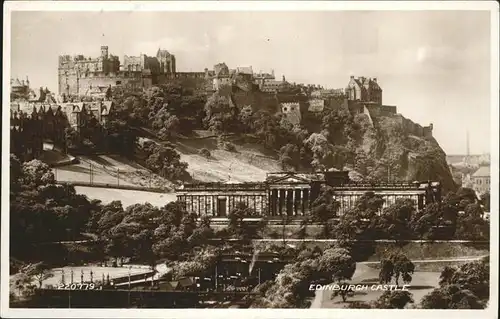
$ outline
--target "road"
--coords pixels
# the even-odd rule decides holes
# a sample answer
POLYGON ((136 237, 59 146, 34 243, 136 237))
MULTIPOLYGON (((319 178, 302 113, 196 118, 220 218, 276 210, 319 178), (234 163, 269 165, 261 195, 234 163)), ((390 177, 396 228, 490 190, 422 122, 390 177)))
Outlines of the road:
MULTIPOLYGON (((447 262, 474 261, 479 260, 490 255, 484 255, 482 256, 474 256, 454 258, 444 259, 430 259, 416 260, 412 260, 413 263, 426 262, 447 262)), ((322 308, 323 302, 330 299, 332 291, 328 290, 315 290, 315 296, 311 304, 310 308, 322 308)), ((356 263, 356 270, 354 275, 351 281, 356 282, 366 274, 370 269, 368 265, 373 264, 377 264, 381 261, 366 261, 356 263)))

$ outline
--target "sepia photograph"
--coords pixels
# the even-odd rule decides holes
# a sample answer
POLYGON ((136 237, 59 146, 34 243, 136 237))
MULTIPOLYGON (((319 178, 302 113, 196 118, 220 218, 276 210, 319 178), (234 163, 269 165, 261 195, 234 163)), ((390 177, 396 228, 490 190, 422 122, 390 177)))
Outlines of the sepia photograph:
POLYGON ((209 1, 159 2, 10 1, 4 5, 2 184, 2 230, 1 317, 123 317, 218 318, 229 316, 280 318, 366 318, 382 308, 398 315, 430 318, 445 315, 495 318, 498 305, 498 40, 498 3, 489 1, 367 2, 209 1))

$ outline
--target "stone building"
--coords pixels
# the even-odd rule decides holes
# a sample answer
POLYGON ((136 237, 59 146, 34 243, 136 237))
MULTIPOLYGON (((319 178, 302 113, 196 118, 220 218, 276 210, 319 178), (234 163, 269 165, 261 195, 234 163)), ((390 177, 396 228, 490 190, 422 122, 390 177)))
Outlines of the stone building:
POLYGON ((26 78, 26 81, 17 79, 11 79, 10 82, 11 96, 11 100, 26 100, 30 99, 30 94, 32 91, 30 88, 30 83, 28 78, 26 78))
POLYGON ((31 112, 22 112, 11 107, 10 116, 10 152, 18 157, 21 161, 28 161, 39 157, 43 149, 43 141, 41 133, 43 129, 43 120, 31 112))
POLYGON ((285 90, 290 87, 290 84, 287 82, 285 77, 283 76, 282 80, 278 80, 266 78, 262 78, 256 79, 255 78, 254 83, 258 85, 259 88, 262 92, 275 94, 281 91, 285 90))
POLYGON ((481 195, 485 193, 490 191, 490 166, 488 165, 481 165, 478 170, 473 173, 470 178, 471 180, 473 190, 479 195, 481 195))
POLYGON ((298 102, 289 102, 287 103, 281 103, 280 108, 281 106, 281 112, 284 116, 287 121, 293 125, 298 125, 301 123, 302 115, 301 117, 301 112, 300 103, 298 102))
POLYGON ((374 103, 380 105, 382 104, 382 90, 377 82, 377 78, 372 78, 360 77, 356 78, 353 76, 351 76, 348 85, 345 90, 348 99, 353 101, 368 102, 374 103))
POLYGON ((233 82, 232 79, 229 69, 225 63, 219 63, 214 66, 214 72, 215 72, 214 76, 212 80, 213 84, 213 90, 215 91, 219 91, 222 87, 227 86, 231 86, 233 82))
POLYGON ((267 189, 264 183, 243 183, 239 184, 225 183, 204 183, 202 184, 186 184, 176 190, 178 200, 185 203, 187 211, 191 213, 196 213, 199 217, 203 216, 220 217, 225 218, 231 209, 233 209, 238 202, 243 202, 260 214, 265 215, 268 208, 268 201, 267 189))
POLYGON ((322 187, 326 185, 332 187, 334 194, 334 199, 340 203, 339 216, 351 209, 357 199, 367 192, 372 192, 380 196, 385 200, 384 207, 393 204, 398 199, 412 199, 416 209, 421 211, 428 203, 441 201, 441 185, 437 182, 393 183, 377 184, 361 184, 350 181, 347 172, 302 173, 292 172, 281 172, 279 173, 269 173, 265 181, 260 183, 212 183, 186 184, 176 190, 178 200, 185 203, 187 211, 202 216, 207 215, 212 217, 225 218, 238 202, 246 203, 248 207, 253 208, 259 215, 268 217, 272 219, 280 219, 287 216, 293 219, 299 219, 310 214, 311 205, 320 193, 322 187))
POLYGON ((393 204, 399 199, 409 199, 413 201, 417 210, 420 210, 424 208, 427 203, 440 201, 440 186, 438 182, 424 182, 422 183, 384 183, 376 185, 370 184, 350 184, 334 187, 335 193, 334 197, 340 204, 339 215, 341 215, 351 208, 360 197, 367 192, 372 192, 377 195, 381 196, 384 200, 383 209, 393 204))
POLYGON ((61 106, 64 113, 68 121, 68 125, 72 128, 78 133, 79 133, 86 128, 92 118, 96 119, 99 124, 104 125, 108 122, 109 116, 112 111, 113 103, 110 101, 106 101, 98 100, 100 101, 87 102, 65 103, 61 106))
POLYGON ((119 57, 109 54, 107 46, 101 46, 101 52, 100 56, 92 58, 81 55, 69 56, 71 55, 63 55, 59 56, 58 74, 58 90, 60 95, 65 94, 69 96, 77 95, 78 96, 84 95, 94 87, 99 87, 120 86, 139 90, 144 88, 148 88, 154 85, 165 83, 174 79, 204 79, 207 72, 178 72, 176 68, 176 60, 175 56, 166 50, 158 49, 156 56, 147 56, 145 53, 138 56, 131 56, 125 55, 121 65, 119 57))

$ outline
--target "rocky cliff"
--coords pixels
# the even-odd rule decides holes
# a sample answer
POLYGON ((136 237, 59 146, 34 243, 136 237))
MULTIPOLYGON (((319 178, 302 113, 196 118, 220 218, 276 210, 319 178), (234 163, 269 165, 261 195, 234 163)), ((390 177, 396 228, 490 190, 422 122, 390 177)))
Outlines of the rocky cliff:
POLYGON ((361 128, 362 137, 356 147, 356 157, 353 169, 364 179, 393 180, 403 180, 407 181, 424 180, 441 181, 444 191, 455 190, 457 186, 454 181, 446 160, 446 155, 435 139, 430 135, 415 135, 415 131, 408 128, 398 116, 387 117, 383 116, 375 119, 371 124, 366 114, 359 114, 354 117, 354 122, 358 124, 361 128))

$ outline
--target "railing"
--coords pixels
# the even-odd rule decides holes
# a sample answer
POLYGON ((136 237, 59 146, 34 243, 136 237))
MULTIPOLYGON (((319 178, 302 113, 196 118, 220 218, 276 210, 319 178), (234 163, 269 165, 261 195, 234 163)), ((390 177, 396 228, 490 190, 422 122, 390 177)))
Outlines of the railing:
POLYGON ((106 188, 121 189, 128 190, 143 191, 159 193, 167 193, 166 191, 160 188, 148 187, 135 186, 127 185, 122 185, 102 183, 94 182, 65 182, 57 181, 58 184, 63 185, 67 185, 87 187, 106 188))
POLYGON ((235 184, 218 182, 214 182, 212 183, 202 183, 184 184, 182 188, 178 188, 174 191, 179 192, 197 190, 219 190, 217 189, 226 190, 260 190, 264 191, 267 189, 265 183, 259 182, 244 182, 235 184))

